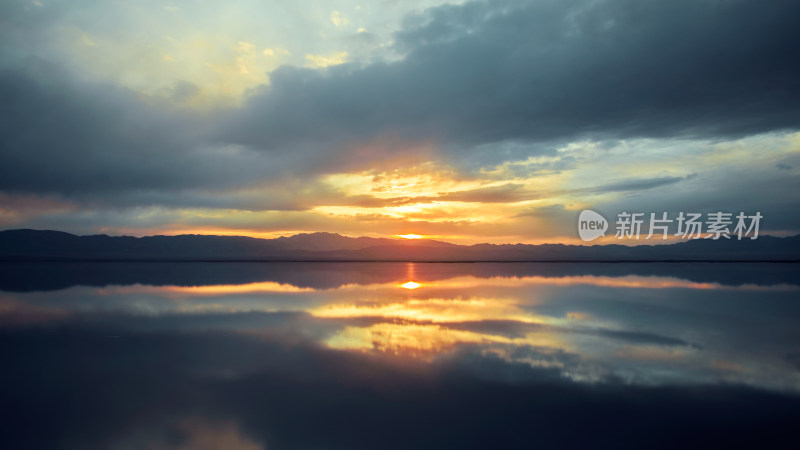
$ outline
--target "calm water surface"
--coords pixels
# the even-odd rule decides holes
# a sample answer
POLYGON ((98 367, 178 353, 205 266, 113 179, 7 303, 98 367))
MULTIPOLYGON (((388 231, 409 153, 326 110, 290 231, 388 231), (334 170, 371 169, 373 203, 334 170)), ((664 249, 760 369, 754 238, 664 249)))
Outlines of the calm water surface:
POLYGON ((600 264, 214 263, 0 264, 0 448, 150 449, 553 448, 636 448, 713 447, 733 443, 764 447, 793 437, 800 415, 800 264, 600 264))

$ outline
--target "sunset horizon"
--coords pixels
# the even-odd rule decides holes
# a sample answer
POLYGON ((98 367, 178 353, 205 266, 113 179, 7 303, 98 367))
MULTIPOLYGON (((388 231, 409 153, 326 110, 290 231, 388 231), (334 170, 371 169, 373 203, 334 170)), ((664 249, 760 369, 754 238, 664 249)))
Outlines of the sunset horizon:
POLYGON ((0 403, 0 449, 170 450, 651 449, 781 448, 796 440, 800 403, 800 0, 0 0, 0 403))
POLYGON ((4 4, 3 50, 0 61, 5 130, 0 157, 0 229, 54 229, 82 235, 235 234, 262 238, 313 231, 377 237, 413 234, 460 243, 579 243, 575 223, 581 210, 600 211, 610 223, 622 212, 663 213, 760 213, 762 234, 791 235, 800 233, 797 216, 800 150, 792 42, 781 37, 786 15, 779 7, 761 7, 752 2, 732 2, 721 8, 707 2, 655 3, 639 7, 627 0, 607 4, 503 1, 499 3, 420 1, 383 6, 346 2, 326 7, 311 0, 305 9, 244 3, 230 8, 203 0, 190 5, 139 2, 71 7, 57 2, 16 0, 4 4), (674 28, 683 29, 681 42, 669 38, 674 28), (728 22, 714 22, 721 10, 728 22))
MULTIPOLYGON (((79 236, 89 236, 104 235, 112 237, 132 237, 139 238, 165 236, 202 236, 239 237, 269 240, 308 235, 330 235, 353 239, 364 238, 393 240, 401 243, 410 241, 419 243, 432 242, 439 242, 465 246, 482 244, 503 245, 539 245, 554 244, 584 246, 595 246, 614 245, 637 246, 667 245, 689 241, 680 237, 671 236, 666 239, 653 238, 649 239, 643 234, 639 239, 621 239, 612 235, 604 236, 596 240, 589 242, 582 240, 578 237, 566 237, 562 240, 549 239, 541 240, 516 241, 504 240, 504 236, 484 239, 466 240, 461 237, 454 237, 408 234, 384 235, 375 234, 353 235, 344 233, 324 231, 306 231, 271 233, 255 233, 244 230, 206 230, 202 232, 195 230, 179 230, 168 233, 148 234, 110 234, 101 229, 97 233, 87 234, 70 233, 61 230, 17 228, 0 231, 15 231, 22 230, 62 232, 79 236)), ((796 237, 800 234, 774 233, 761 233, 760 236, 767 236, 779 238, 796 237)))

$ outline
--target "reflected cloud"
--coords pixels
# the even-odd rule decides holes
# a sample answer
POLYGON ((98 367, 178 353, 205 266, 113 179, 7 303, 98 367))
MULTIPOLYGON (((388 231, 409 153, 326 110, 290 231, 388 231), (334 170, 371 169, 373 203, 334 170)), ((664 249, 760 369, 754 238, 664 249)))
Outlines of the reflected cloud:
MULTIPOLYGON (((445 288, 470 288, 482 286, 498 287, 547 285, 558 286, 584 285, 638 289, 666 289, 671 288, 694 289, 731 289, 757 291, 771 290, 790 291, 800 291, 800 286, 785 284, 780 284, 769 286, 761 286, 753 284, 744 284, 736 286, 725 285, 714 282, 701 283, 672 277, 644 276, 632 275, 617 277, 586 275, 582 276, 542 277, 541 276, 477 278, 473 276, 448 279, 426 284, 432 287, 445 288)), ((421 284, 412 281, 400 286, 412 289, 418 288, 421 284)))
POLYGON ((429 359, 440 353, 452 350, 457 346, 465 344, 477 344, 490 347, 494 344, 508 344, 516 346, 543 347, 552 350, 564 350, 565 344, 559 341, 556 336, 543 333, 529 333, 523 338, 513 338, 450 328, 439 324, 395 323, 381 323, 366 327, 358 327, 348 326, 326 341, 327 346, 335 349, 372 351, 407 357, 429 359))
MULTIPOLYGON (((57 291, 5 292, 0 299, 0 325, 10 330, 78 323, 114 329, 113 335, 149 330, 163 332, 193 332, 213 330, 262 339, 277 336, 340 352, 395 359, 399 364, 433 364, 468 350, 516 364, 553 369, 571 380, 596 382, 612 376, 633 384, 734 382, 776 389, 800 390, 800 372, 786 355, 798 353, 800 306, 793 302, 800 285, 782 282, 728 283, 687 279, 682 272, 638 274, 639 265, 399 264, 299 264, 289 273, 277 264, 154 265, 144 264, 133 266, 141 273, 169 273, 180 278, 183 284, 126 284, 97 287, 77 286, 57 291), (213 281, 243 275, 236 284, 213 281)), ((737 265, 722 264, 719 272, 740 270, 737 265)), ((775 265, 779 271, 797 271, 795 265, 775 265)), ((717 268, 698 265, 700 271, 717 268)))
POLYGON ((511 299, 473 298, 454 299, 436 298, 428 298, 422 299, 412 298, 402 302, 380 303, 366 302, 358 304, 331 304, 307 311, 314 316, 324 318, 361 318, 374 317, 390 320, 400 319, 421 322, 433 322, 437 323, 460 322, 475 320, 507 320, 528 323, 544 323, 545 319, 536 317, 526 313, 511 299))
MULTIPOLYGON (((768 424, 797 422, 800 393, 800 311, 795 284, 765 281, 733 284, 687 279, 683 273, 637 273, 639 266, 562 266, 552 269, 524 264, 486 265, 417 264, 301 265, 287 272, 279 265, 142 264, 133 268, 160 283, 72 286, 65 289, 0 292, 0 394, 9 432, 0 438, 2 448, 224 448, 250 450, 265 448, 386 448, 389 435, 398 448, 433 447, 463 437, 459 447, 523 447, 531 443, 510 432, 481 441, 475 430, 521 423, 558 444, 571 437, 553 431, 579 416, 581 424, 598 424, 591 434, 591 444, 622 422, 636 433, 658 421, 687 427, 683 432, 702 436, 710 419, 741 430, 752 425, 759 440, 768 424)), ((723 265, 710 273, 737 272, 737 265, 723 265)), ((568 447, 587 447, 580 438, 568 447)), ((61 276, 56 270, 42 284, 61 276)), ((789 273, 798 267, 776 267, 789 273)))
POLYGON ((27 326, 53 322, 63 320, 69 317, 72 314, 67 310, 44 306, 33 305, 29 304, 22 299, 0 294, 0 329, 11 327, 27 326))
POLYGON ((474 285, 518 285, 520 278, 538 284, 584 284, 628 286, 633 288, 664 287, 703 289, 722 287, 740 287, 753 290, 763 287, 778 289, 800 289, 795 264, 728 263, 724 264, 698 263, 677 264, 663 263, 634 264, 570 263, 342 263, 197 263, 181 265, 166 263, 0 263, 0 291, 23 292, 57 290, 77 286, 106 287, 140 285, 153 286, 198 287, 252 285, 253 290, 284 291, 291 289, 284 285, 322 290, 356 286, 414 283, 425 285, 434 282, 439 286, 466 287, 474 285))
POLYGON ((214 420, 200 417, 184 417, 165 424, 154 424, 151 429, 137 430, 131 434, 122 437, 111 446, 116 450, 152 449, 163 450, 264 450, 266 446, 259 444, 243 434, 241 429, 235 422, 214 420))
POLYGON ((262 293, 292 293, 313 292, 317 289, 272 282, 259 282, 236 285, 181 286, 148 286, 144 285, 122 286, 117 286, 98 289, 98 294, 103 295, 121 295, 137 293, 169 293, 184 294, 190 296, 217 295, 228 295, 262 293))

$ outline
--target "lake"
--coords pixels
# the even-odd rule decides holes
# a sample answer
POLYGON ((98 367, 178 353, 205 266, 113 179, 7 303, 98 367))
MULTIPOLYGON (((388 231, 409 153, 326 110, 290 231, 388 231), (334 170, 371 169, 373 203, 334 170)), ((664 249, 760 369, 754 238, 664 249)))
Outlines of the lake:
POLYGON ((187 263, 0 263, 0 403, 2 448, 157 449, 221 448, 236 449, 515 448, 642 448, 713 447, 730 444, 769 447, 791 438, 800 420, 800 265, 773 263, 187 263))

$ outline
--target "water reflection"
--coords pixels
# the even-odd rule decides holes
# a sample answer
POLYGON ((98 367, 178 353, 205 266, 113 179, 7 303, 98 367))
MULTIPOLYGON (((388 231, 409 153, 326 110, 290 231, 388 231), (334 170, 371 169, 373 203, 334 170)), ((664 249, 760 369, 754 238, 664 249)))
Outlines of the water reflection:
POLYGON ((766 430, 779 437, 784 425, 800 418, 800 317, 798 265, 788 264, 242 264, 122 264, 9 264, 0 279, 0 355, 6 368, 0 376, 4 415, 16 425, 7 437, 14 448, 55 447, 114 448, 190 448, 223 441, 223 448, 350 448, 499 445, 524 443, 530 427, 553 444, 585 444, 580 436, 559 434, 566 422, 596 430, 595 441, 635 446, 654 433, 663 439, 646 446, 674 445, 668 430, 637 415, 676 420, 690 432, 714 435, 733 423, 756 440, 766 430), (602 427, 615 419, 639 427, 621 438, 602 427), (384 440, 392 422, 419 427, 389 442, 384 440), (288 421, 293 418, 317 433, 318 440, 288 421), (375 427, 365 431, 357 420, 375 427))

